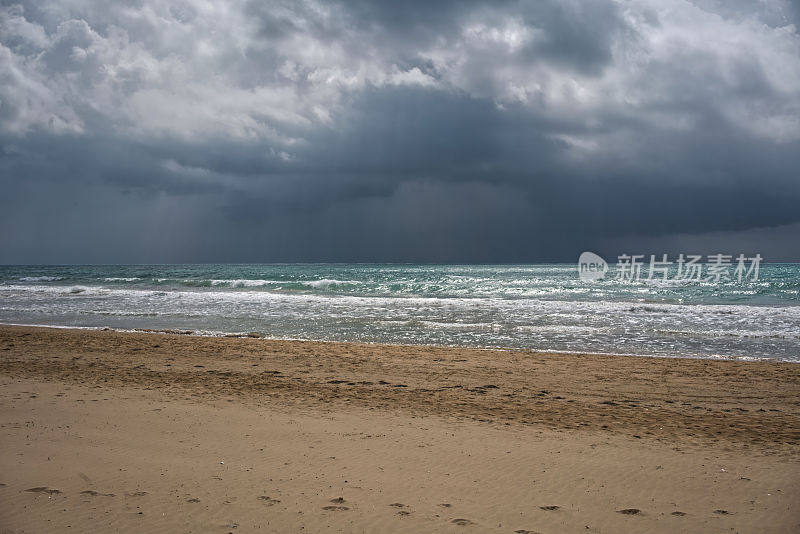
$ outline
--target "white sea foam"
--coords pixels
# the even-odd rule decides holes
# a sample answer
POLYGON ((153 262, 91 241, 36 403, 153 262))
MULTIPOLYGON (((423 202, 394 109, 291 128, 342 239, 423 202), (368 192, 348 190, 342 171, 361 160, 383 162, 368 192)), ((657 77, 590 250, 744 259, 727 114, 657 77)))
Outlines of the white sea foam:
POLYGON ((424 320, 426 321, 421 321, 411 322, 412 325, 416 323, 427 328, 436 329, 447 329, 467 331, 482 331, 499 332, 503 327, 503 325, 498 323, 472 323, 454 322, 432 321, 424 320))
MULTIPOLYGON (((70 284, 40 277, 20 277, 17 270, 0 287, 0 321, 46 324, 109 325, 115 328, 168 328, 217 333, 260 331, 269 337, 520 348, 550 351, 611 353, 632 352, 653 355, 752 355, 797 360, 800 353, 800 308, 789 300, 787 305, 755 305, 763 300, 752 287, 703 288, 705 298, 687 298, 685 304, 674 297, 698 290, 694 286, 666 287, 653 283, 627 284, 611 281, 588 285, 570 278, 575 267, 506 267, 375 266, 341 269, 334 267, 221 268, 216 265, 191 278, 191 267, 126 269, 74 269, 74 280, 95 280, 99 283, 70 284), (720 294, 731 297, 726 304, 712 304, 720 294)), ((787 296, 797 292, 796 285, 789 285, 787 296)))
POLYGON ((307 281, 302 283, 311 287, 318 288, 322 288, 339 285, 350 284, 358 284, 358 281, 348 280, 322 279, 323 280, 307 281))
POLYGON ((604 328, 588 326, 555 324, 556 325, 520 325, 516 327, 518 331, 542 334, 548 333, 557 334, 593 334, 603 332, 608 332, 609 328, 604 328))
POLYGON ((241 288, 242 287, 261 287, 278 284, 281 282, 274 280, 265 280, 243 279, 238 279, 234 280, 228 279, 215 279, 209 281, 212 286, 224 286, 241 288))

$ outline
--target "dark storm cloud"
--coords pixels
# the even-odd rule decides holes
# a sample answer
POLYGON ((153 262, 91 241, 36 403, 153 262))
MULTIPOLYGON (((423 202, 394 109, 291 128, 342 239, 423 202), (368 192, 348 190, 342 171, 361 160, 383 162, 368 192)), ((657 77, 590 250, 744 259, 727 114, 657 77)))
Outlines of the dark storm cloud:
POLYGON ((800 259, 800 155, 800 40, 796 7, 790 2, 643 1, 523 2, 174 3, 169 6, 146 0, 125 9, 87 1, 8 5, 0 10, 0 262, 292 261, 515 261, 570 260, 585 248, 604 252, 672 252, 681 241, 694 246, 762 246, 781 259, 800 259))

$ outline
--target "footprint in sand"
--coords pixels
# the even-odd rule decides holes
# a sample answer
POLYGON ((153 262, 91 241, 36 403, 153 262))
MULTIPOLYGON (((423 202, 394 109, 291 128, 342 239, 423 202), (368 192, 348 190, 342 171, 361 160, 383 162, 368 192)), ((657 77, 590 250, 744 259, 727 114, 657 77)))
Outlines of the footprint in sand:
POLYGON ((325 506, 321 509, 331 511, 344 511, 349 510, 349 507, 340 505, 346 501, 343 497, 339 497, 330 500, 331 503, 334 503, 334 505, 325 506))
MULTIPOLYGON (((405 516, 412 515, 410 511, 403 510, 398 510, 397 515, 405 516)), ((404 508, 406 505, 399 503, 395 502, 397 503, 392 503, 388 505, 391 507, 400 508, 404 508)))
POLYGON ((137 497, 139 497, 147 495, 147 492, 143 491, 135 491, 137 492, 130 493, 126 493, 126 496, 137 497))
POLYGON ((80 492, 81 495, 95 496, 114 497, 115 495, 116 494, 110 493, 100 493, 96 491, 92 490, 85 490, 80 492))
POLYGON ((556 505, 550 505, 546 506, 540 506, 540 509, 547 511, 555 511, 560 509, 560 507, 556 505))
POLYGON ((191 503, 199 503, 200 501, 200 499, 198 498, 190 498, 186 500, 186 502, 191 503))
POLYGON ((52 495, 54 494, 58 494, 62 493, 61 491, 57 489, 53 489, 46 487, 36 487, 25 490, 26 492, 39 493, 44 493, 52 495))
POLYGON ((451 519, 451 523, 461 526, 465 526, 474 525, 475 523, 467 519, 461 518, 457 518, 452 520, 451 519))
POLYGON ((280 500, 274 499, 268 496, 263 495, 258 497, 259 500, 264 501, 264 503, 268 506, 272 506, 276 504, 281 502, 280 500))
POLYGON ((642 512, 641 511, 641 510, 633 508, 628 508, 630 509, 625 509, 617 510, 617 514, 618 513, 625 515, 636 515, 642 512))

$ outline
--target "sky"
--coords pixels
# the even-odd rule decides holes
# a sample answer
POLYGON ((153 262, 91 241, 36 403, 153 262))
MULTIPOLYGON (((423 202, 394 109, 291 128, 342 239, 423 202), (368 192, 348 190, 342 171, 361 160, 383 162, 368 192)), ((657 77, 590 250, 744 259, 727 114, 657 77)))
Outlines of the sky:
POLYGON ((602 254, 759 253, 768 261, 800 261, 800 2, 785 0, 605 0, 345 2, 221 0, 108 2, 97 0, 41 0, 17 3, 0 3, 0 263, 393 262, 503 263, 575 260, 584 249, 602 254))

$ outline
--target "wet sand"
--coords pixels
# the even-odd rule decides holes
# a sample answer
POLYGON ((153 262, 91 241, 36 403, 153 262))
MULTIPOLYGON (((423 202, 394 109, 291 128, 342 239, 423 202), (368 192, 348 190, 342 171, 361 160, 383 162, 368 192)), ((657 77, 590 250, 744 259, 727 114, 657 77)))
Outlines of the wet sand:
POLYGON ((0 341, 0 532, 94 531, 233 532, 429 532, 795 532, 800 527, 800 367, 794 364, 532 353, 528 352, 198 337, 183 335, 1 326, 0 341))

